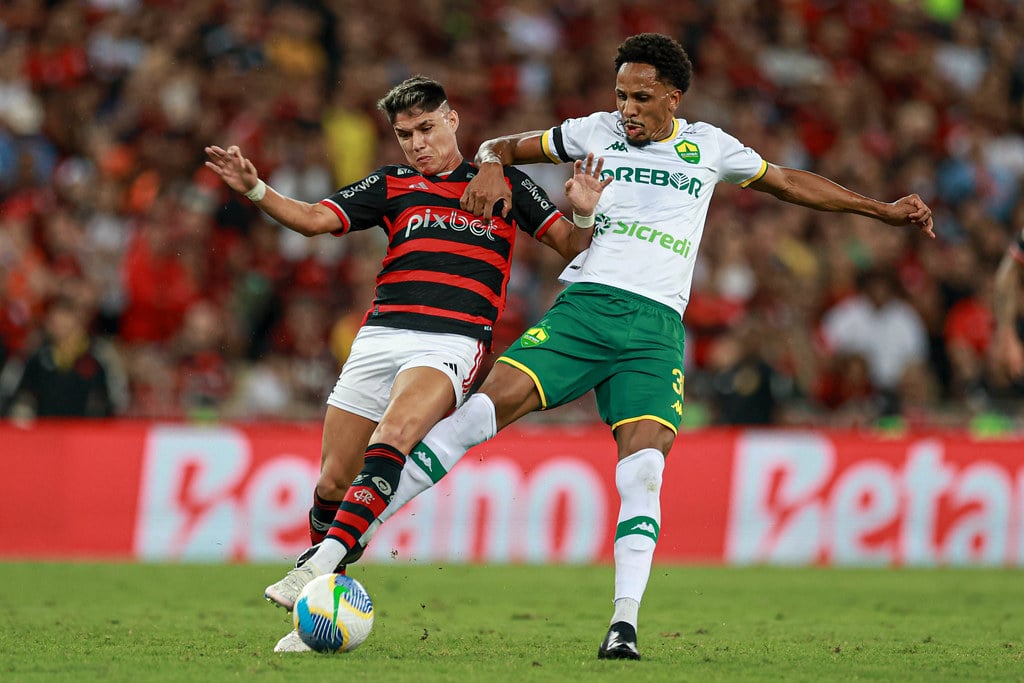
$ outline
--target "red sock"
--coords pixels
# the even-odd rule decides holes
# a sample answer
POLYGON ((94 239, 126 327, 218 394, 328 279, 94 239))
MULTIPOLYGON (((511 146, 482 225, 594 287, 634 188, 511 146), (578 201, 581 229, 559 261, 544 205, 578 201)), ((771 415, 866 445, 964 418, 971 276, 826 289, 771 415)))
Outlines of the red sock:
POLYGON ((309 512, 309 533, 312 546, 320 543, 325 537, 335 517, 340 506, 340 501, 330 501, 322 498, 314 491, 314 497, 313 504, 309 512))
POLYGON ((378 443, 367 446, 364 468, 347 492, 338 510, 333 523, 326 535, 342 543, 348 551, 352 550, 370 525, 383 511, 393 497, 399 481, 406 456, 392 446, 378 443))

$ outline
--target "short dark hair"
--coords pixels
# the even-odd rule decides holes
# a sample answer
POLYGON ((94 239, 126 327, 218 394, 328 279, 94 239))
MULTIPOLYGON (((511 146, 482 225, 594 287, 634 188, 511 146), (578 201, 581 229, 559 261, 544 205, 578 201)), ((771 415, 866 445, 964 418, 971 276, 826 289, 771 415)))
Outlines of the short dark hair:
POLYGON ((667 82, 684 93, 689 89, 692 72, 692 65, 686 51, 677 41, 666 35, 654 33, 642 33, 631 36, 620 44, 615 61, 616 74, 624 63, 637 63, 648 64, 655 67, 659 80, 667 82))
POLYGON ((421 75, 417 75, 409 78, 394 87, 382 98, 377 103, 377 108, 387 115, 389 122, 394 123, 397 114, 403 112, 409 112, 417 114, 424 112, 432 112, 446 105, 448 99, 444 88, 439 82, 421 75))

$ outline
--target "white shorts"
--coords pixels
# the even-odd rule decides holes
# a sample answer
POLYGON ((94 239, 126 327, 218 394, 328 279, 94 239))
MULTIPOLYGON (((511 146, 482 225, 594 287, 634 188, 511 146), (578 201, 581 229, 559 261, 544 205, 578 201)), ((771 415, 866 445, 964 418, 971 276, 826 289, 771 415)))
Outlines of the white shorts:
POLYGON ((390 400, 393 383, 400 372, 415 367, 431 367, 445 373, 451 381, 456 394, 456 407, 461 405, 472 385, 486 353, 483 341, 456 334, 426 332, 375 326, 364 326, 358 332, 353 342, 350 353, 333 390, 327 400, 328 404, 379 423, 390 400))

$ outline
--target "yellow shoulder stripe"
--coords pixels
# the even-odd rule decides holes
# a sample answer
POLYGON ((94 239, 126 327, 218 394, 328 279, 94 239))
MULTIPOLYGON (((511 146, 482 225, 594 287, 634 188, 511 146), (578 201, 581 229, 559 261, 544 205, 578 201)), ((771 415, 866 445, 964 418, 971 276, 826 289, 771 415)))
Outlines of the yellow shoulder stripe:
POLYGON ((544 131, 541 137, 541 145, 543 153, 555 164, 562 163, 562 160, 551 150, 551 129, 549 129, 544 131))
POLYGON ((745 188, 751 184, 756 181, 763 177, 767 171, 767 162, 764 160, 762 160, 761 166, 758 172, 753 176, 744 182, 740 183, 740 187, 745 188))

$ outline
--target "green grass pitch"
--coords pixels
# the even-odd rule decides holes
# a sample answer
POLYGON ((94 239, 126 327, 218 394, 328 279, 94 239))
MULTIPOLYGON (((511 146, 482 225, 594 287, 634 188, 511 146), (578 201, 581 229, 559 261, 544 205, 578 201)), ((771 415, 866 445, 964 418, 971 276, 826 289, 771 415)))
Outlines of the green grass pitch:
POLYGON ((369 640, 355 652, 337 655, 272 653, 274 642, 290 628, 290 616, 263 601, 262 587, 278 578, 288 565, 0 564, 0 681, 349 681, 393 683, 433 681, 858 681, 1024 681, 1024 575, 1012 569, 926 570, 684 567, 656 565, 640 617, 641 662, 598 661, 595 654, 609 619, 612 572, 609 566, 489 566, 398 564, 355 566, 350 573, 367 587, 375 602, 376 622, 369 640))

